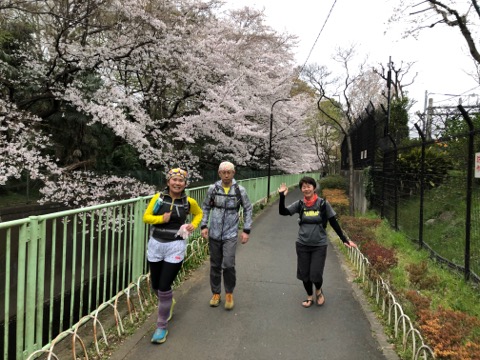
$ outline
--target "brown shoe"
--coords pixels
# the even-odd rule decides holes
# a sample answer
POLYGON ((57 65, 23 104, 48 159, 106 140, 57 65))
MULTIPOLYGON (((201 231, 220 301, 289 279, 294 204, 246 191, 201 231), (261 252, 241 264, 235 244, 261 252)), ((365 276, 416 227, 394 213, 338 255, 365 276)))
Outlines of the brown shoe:
POLYGON ((220 294, 213 294, 213 295, 210 301, 210 306, 213 307, 218 307, 221 301, 221 297, 220 294))
POLYGON ((227 293, 226 296, 225 309, 228 310, 229 310, 233 309, 234 305, 233 294, 231 293, 227 293))

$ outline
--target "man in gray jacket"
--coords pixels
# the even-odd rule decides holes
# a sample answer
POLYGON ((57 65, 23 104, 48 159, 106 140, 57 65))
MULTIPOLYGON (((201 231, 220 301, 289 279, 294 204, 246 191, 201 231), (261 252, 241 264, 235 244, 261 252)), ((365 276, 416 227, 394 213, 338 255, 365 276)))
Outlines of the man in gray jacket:
POLYGON ((234 308, 233 291, 236 285, 235 254, 238 237, 239 219, 239 207, 243 207, 243 230, 241 236, 241 243, 245 245, 248 241, 252 223, 252 205, 244 188, 234 180, 235 168, 231 162, 222 162, 219 167, 218 173, 221 180, 210 186, 205 199, 202 205, 203 217, 200 225, 202 237, 209 239, 210 262, 210 282, 213 295, 210 301, 210 306, 217 307, 221 301, 221 289, 222 271, 226 296, 225 309, 230 310, 234 308))

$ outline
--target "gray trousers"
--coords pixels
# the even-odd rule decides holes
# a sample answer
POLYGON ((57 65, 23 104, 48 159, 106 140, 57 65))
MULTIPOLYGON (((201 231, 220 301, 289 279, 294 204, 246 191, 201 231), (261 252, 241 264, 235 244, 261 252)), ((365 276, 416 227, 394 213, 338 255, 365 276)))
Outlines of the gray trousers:
POLYGON ((212 293, 217 294, 221 294, 221 287, 222 273, 223 271, 223 276, 225 291, 227 293, 233 293, 236 283, 235 258, 236 248, 238 239, 236 236, 235 238, 224 240, 209 239, 210 263, 210 282, 212 293))

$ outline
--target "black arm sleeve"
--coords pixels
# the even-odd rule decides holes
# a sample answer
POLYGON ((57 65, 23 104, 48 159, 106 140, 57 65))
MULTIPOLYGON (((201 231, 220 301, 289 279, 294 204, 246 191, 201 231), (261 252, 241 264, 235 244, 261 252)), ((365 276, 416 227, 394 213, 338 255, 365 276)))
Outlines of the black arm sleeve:
POLYGON ((348 240, 344 234, 338 222, 337 221, 336 216, 333 216, 329 218, 329 222, 332 227, 339 237, 343 243, 347 243, 348 241, 348 240))
POLYGON ((279 206, 279 214, 285 216, 289 215, 290 216, 292 215, 285 206, 285 195, 282 191, 278 194, 280 195, 279 206))

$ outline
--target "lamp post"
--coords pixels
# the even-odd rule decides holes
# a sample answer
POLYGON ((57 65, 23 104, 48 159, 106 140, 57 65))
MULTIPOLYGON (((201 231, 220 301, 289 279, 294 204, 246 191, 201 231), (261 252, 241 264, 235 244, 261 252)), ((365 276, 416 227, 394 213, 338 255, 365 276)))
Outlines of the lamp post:
POLYGON ((275 104, 282 101, 289 101, 291 100, 286 98, 284 99, 279 99, 275 101, 274 102, 271 107, 270 119, 270 123, 269 144, 268 165, 268 170, 267 191, 267 203, 270 197, 270 188, 271 168, 271 163, 272 147, 272 143, 273 123, 273 109, 275 104))

